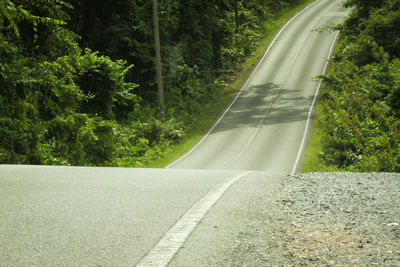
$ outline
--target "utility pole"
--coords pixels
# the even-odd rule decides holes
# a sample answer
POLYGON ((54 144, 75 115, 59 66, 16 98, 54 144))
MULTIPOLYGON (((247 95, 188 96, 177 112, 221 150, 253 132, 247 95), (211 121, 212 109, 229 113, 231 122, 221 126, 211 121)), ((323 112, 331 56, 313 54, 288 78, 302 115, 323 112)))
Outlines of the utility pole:
POLYGON ((153 14, 154 34, 155 46, 156 62, 157 74, 158 96, 159 100, 160 116, 162 122, 165 122, 165 114, 164 99, 163 90, 162 71, 161 62, 160 45, 159 30, 158 9, 157 4, 157 0, 153 0, 153 14))
POLYGON ((234 6, 235 18, 236 30, 237 34, 239 32, 239 28, 240 24, 239 23, 238 8, 238 0, 234 0, 234 6))

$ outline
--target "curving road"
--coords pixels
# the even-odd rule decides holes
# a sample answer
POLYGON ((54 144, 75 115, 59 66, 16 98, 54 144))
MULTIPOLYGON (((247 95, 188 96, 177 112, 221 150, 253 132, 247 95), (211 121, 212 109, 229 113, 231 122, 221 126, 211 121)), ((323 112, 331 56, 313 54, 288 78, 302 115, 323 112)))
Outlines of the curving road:
POLYGON ((284 252, 265 245, 265 234, 268 230, 268 223, 274 223, 274 213, 279 212, 274 204, 274 196, 285 182, 291 182, 286 174, 296 172, 300 165, 305 142, 308 133, 313 102, 320 83, 312 77, 323 74, 337 35, 312 31, 329 22, 338 20, 347 13, 340 5, 341 0, 319 0, 310 5, 284 26, 231 105, 213 126, 205 137, 185 155, 165 169, 143 169, 24 166, 0 165, 0 266, 236 266, 275 266, 265 261, 264 256, 271 255, 279 261, 284 252))
POLYGON ((319 81, 312 78, 323 73, 329 56, 336 38, 336 33, 319 33, 315 30, 346 15, 346 10, 340 5, 341 1, 321 0, 309 6, 289 22, 276 37, 233 103, 205 137, 188 153, 167 167, 167 168, 250 170, 260 170, 279 173, 293 173, 300 165, 303 140, 309 118, 309 112, 319 85, 319 81))

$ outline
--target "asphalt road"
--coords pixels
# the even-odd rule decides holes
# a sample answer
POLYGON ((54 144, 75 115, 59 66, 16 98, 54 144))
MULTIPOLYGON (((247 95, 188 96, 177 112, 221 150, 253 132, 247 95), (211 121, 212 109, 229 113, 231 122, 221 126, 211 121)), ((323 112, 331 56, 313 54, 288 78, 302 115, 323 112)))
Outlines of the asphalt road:
POLYGON ((239 170, 259 170, 280 173, 291 173, 296 171, 300 165, 303 151, 302 143, 309 115, 310 108, 319 85, 319 81, 313 78, 323 73, 337 33, 320 33, 314 30, 319 29, 328 23, 336 21, 346 14, 346 10, 340 5, 341 1, 321 0, 310 6, 286 25, 276 38, 235 101, 218 122, 201 142, 187 154, 169 166, 171 168, 239 170))
POLYGON ((0 266, 131 266, 142 258, 179 217, 203 196, 216 184, 237 173, 226 171, 220 172, 180 170, 105 168, 14 166, 0 165, 0 266))
POLYGON ((310 109, 320 82, 311 78, 323 72, 335 38, 335 34, 324 33, 320 34, 313 30, 344 15, 339 0, 321 0, 310 6, 286 25, 274 41, 234 102, 203 139, 190 152, 166 169, 92 168, 0 165, 0 266, 166 266, 201 266, 208 265, 221 266, 241 263, 254 266, 267 265, 251 253, 282 253, 264 247, 263 233, 274 214, 273 200, 285 175, 294 172, 300 166, 310 109))

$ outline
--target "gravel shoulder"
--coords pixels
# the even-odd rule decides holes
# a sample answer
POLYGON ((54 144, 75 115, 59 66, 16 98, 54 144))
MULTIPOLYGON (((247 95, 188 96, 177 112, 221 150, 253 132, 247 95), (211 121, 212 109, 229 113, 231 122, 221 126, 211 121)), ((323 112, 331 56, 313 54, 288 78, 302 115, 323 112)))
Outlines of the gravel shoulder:
POLYGON ((400 174, 378 173, 353 174, 349 173, 316 173, 291 176, 271 176, 261 173, 254 173, 233 186, 230 191, 224 196, 201 222, 169 266, 201 266, 352 266, 400 266, 400 174))
POLYGON ((273 226, 283 242, 283 248, 286 252, 284 261, 282 265, 287 266, 400 266, 400 174, 375 173, 352 174, 348 173, 314 173, 288 177, 277 200, 277 205, 281 207, 282 211, 280 218, 283 224, 273 226))

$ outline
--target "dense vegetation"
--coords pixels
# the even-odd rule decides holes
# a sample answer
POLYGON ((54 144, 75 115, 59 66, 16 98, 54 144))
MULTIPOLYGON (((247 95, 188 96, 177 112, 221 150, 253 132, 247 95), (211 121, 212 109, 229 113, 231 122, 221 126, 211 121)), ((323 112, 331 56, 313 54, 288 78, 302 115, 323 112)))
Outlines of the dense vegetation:
POLYGON ((352 16, 339 28, 343 34, 329 75, 324 78, 326 85, 322 98, 322 106, 323 114, 321 120, 323 132, 322 142, 323 150, 323 158, 326 163, 340 170, 355 171, 377 171, 400 172, 400 166, 400 24, 400 0, 376 0, 372 1, 356 0, 347 0, 346 5, 353 8, 352 16))
POLYGON ((166 145, 178 141, 189 127, 189 123, 207 102, 213 101, 240 60, 252 50, 265 31, 263 23, 284 7, 295 4, 298 0, 223 0, 159 0, 163 66, 166 91, 167 123, 161 123, 158 119, 155 78, 153 32, 151 0, 52 0, 0 0, 0 163, 117 166, 140 166, 144 161, 157 157, 166 145), (238 16, 235 18, 235 2, 238 7, 238 16))

